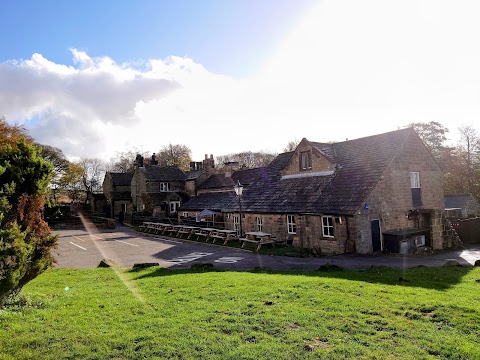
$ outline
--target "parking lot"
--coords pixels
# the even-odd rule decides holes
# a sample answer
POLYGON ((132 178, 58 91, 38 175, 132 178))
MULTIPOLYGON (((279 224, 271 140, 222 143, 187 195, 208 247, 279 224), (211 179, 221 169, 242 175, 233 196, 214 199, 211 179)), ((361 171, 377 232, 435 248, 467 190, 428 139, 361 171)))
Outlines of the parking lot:
POLYGON ((59 236, 58 247, 55 251, 57 260, 56 267, 67 268, 93 268, 98 266, 102 259, 109 259, 115 261, 120 267, 131 267, 135 264, 151 262, 156 263, 165 268, 189 268, 194 263, 210 263, 220 269, 236 271, 251 270, 257 267, 262 267, 277 270, 313 270, 324 264, 334 264, 345 268, 358 269, 364 269, 373 266, 386 266, 398 268, 406 268, 420 265, 433 266, 442 266, 447 260, 455 260, 464 265, 473 265, 476 259, 480 259, 480 246, 472 246, 467 250, 444 252, 429 256, 405 255, 368 255, 364 256, 351 254, 332 256, 301 258, 261 255, 248 251, 216 245, 162 237, 155 237, 137 232, 127 227, 119 227, 114 230, 93 230, 89 231, 82 229, 55 231, 59 236))

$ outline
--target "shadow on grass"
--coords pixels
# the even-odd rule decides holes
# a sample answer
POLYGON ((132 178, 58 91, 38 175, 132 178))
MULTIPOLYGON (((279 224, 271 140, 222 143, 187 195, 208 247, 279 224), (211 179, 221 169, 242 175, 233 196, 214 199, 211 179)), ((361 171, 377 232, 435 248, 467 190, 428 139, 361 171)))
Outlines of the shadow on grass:
MULTIPOLYGON (((267 275, 304 276, 347 280, 394 286, 417 287, 442 291, 446 290, 456 285, 461 282, 463 278, 472 272, 476 282, 480 284, 480 271, 471 266, 445 267, 438 268, 426 267, 421 267, 406 269, 405 270, 389 268, 375 267, 365 270, 348 270, 339 268, 322 266, 319 270, 313 271, 275 271, 264 268, 258 268, 251 271, 243 271, 245 272, 267 275)), ((154 277, 159 277, 183 274, 190 274, 210 272, 232 272, 216 269, 214 268, 213 264, 205 263, 198 263, 193 265, 191 269, 170 269, 154 267, 148 270, 132 269, 129 273, 139 273, 135 279, 142 279, 154 277)))

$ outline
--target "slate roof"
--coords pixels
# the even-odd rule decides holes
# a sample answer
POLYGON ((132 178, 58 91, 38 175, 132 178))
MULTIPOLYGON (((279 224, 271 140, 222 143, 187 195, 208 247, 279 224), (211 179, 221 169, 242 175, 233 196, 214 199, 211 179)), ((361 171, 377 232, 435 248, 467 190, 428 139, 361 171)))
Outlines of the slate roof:
POLYGON ((131 192, 112 192, 111 196, 113 201, 118 200, 130 200, 132 199, 131 194, 131 192))
MULTIPOLYGON (((245 212, 278 213, 314 213, 348 215, 355 213, 368 196, 375 186, 384 170, 405 142, 409 136, 417 136, 412 129, 404 129, 396 131, 333 144, 312 143, 314 147, 322 146, 322 153, 327 154, 327 145, 331 148, 327 156, 334 157, 337 168, 334 174, 326 176, 315 176, 279 179, 272 170, 266 178, 245 189, 242 199, 242 207, 245 212)), ((236 202, 231 202, 225 211, 238 211, 236 202)))
POLYGON ((204 172, 203 170, 194 170, 186 173, 185 180, 194 180, 201 176, 204 172))
POLYGON ((117 173, 111 172, 110 174, 112 181, 113 186, 130 186, 133 175, 132 173, 117 173))
MULTIPOLYGON (((385 169, 410 136, 419 136, 411 129, 404 129, 396 131, 332 144, 309 142, 329 160, 337 165, 334 173, 317 176, 281 177, 281 171, 289 162, 294 152, 280 154, 266 167, 235 171, 230 179, 222 175, 216 175, 211 177, 203 184, 202 188, 220 188, 233 187, 238 180, 246 186, 242 197, 242 208, 245 212, 268 213, 306 213, 346 215, 352 215, 358 210, 376 185, 385 169)), ((201 210, 206 209, 218 211, 234 212, 238 211, 238 204, 234 191, 226 191, 201 194, 183 205, 181 210, 201 210)))
POLYGON ((202 193, 182 205, 179 210, 181 211, 196 210, 200 211, 206 209, 214 211, 220 211, 227 207, 232 201, 236 201, 236 195, 234 191, 221 191, 217 192, 202 193))
POLYGON ((448 209, 452 209, 457 208, 464 209, 468 207, 470 201, 472 201, 476 202, 472 194, 459 194, 457 195, 445 195, 445 208, 448 209))
POLYGON ((248 186, 265 177, 268 176, 268 171, 267 167, 259 167, 261 168, 245 169, 239 170, 232 173, 231 177, 227 177, 223 174, 218 174, 212 175, 199 186, 199 189, 209 189, 230 188, 233 190, 234 185, 239 181, 243 186, 248 186))
POLYGON ((146 179, 147 180, 173 181, 185 181, 185 173, 176 166, 156 166, 146 165, 144 168, 146 179))

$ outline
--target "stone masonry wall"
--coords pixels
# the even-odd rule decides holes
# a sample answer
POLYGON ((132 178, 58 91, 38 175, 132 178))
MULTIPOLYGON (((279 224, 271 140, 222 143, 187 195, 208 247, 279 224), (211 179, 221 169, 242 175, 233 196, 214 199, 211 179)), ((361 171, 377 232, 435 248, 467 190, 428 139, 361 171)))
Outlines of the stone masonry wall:
MULTIPOLYGON (((414 210, 410 180, 410 172, 419 172, 421 191, 422 205, 415 209, 434 209, 442 212, 444 207, 443 178, 442 171, 418 138, 412 136, 385 170, 377 185, 367 199, 368 209, 361 208, 356 215, 358 226, 355 236, 357 252, 362 253, 372 252, 372 241, 370 224, 373 219, 380 219, 381 231, 394 230, 404 228, 412 228, 416 226, 415 220, 406 218, 409 210, 414 210)), ((432 235, 432 240, 438 247, 438 237, 432 235)))
POLYGON ((328 171, 335 171, 335 165, 330 162, 309 144, 308 141, 302 141, 298 146, 295 152, 292 156, 290 161, 282 172, 282 175, 289 175, 301 173, 315 172, 328 171), (306 151, 312 151, 312 170, 301 171, 299 170, 300 164, 300 153, 306 151))

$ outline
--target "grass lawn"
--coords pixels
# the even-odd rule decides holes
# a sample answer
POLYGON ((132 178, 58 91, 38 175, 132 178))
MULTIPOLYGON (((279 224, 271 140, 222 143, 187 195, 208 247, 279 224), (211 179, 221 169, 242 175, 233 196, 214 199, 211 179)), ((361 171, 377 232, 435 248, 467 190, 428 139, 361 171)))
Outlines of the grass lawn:
POLYGON ((457 268, 418 268, 409 270, 375 269, 364 271, 345 271, 293 273, 259 272, 173 271, 156 268, 122 272, 121 278, 111 269, 68 270, 60 269, 48 271, 27 285, 23 291, 23 300, 0 311, 0 359, 298 359, 434 359, 438 358, 461 359, 480 359, 480 268, 461 267, 457 268), (127 279, 125 285, 119 278, 127 279))

